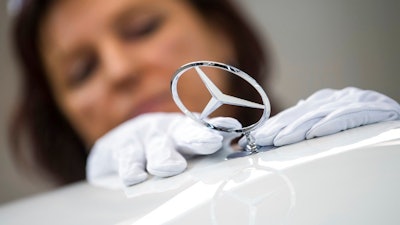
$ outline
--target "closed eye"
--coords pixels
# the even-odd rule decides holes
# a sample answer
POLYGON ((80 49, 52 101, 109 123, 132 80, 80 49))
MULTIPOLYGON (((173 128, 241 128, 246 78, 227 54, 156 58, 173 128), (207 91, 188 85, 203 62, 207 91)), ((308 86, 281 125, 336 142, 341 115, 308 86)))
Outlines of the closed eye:
POLYGON ((94 73, 98 66, 99 62, 95 54, 87 54, 78 59, 77 60, 72 66, 69 76, 69 82, 68 82, 70 86, 75 87, 80 84, 84 82, 94 73))
POLYGON ((129 23, 125 25, 120 29, 120 33, 121 37, 125 40, 139 40, 139 39, 147 37, 156 32, 161 26, 164 20, 162 16, 151 16, 150 18, 142 19, 145 21, 135 22, 133 24, 129 24, 129 23))

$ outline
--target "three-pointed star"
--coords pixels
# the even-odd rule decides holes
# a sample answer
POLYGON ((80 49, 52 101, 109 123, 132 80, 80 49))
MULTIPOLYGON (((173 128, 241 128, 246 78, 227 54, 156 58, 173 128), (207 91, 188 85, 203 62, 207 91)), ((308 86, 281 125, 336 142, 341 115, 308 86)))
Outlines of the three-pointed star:
POLYGON ((207 76, 197 65, 195 68, 196 71, 199 75, 206 87, 209 91, 211 95, 211 98, 207 105, 203 110, 200 116, 200 119, 204 119, 217 109, 224 104, 231 105, 260 109, 264 109, 264 105, 246 100, 224 94, 219 89, 207 76))

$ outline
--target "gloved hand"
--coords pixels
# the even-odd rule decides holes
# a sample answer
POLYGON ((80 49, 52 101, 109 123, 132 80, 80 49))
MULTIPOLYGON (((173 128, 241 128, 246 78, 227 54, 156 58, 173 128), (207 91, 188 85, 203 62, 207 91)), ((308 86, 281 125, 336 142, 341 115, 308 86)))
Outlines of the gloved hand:
MULTIPOLYGON (((325 89, 318 91, 305 100, 301 100, 298 104, 280 113, 266 121, 263 125, 252 133, 256 140, 256 144, 262 146, 281 146, 298 142, 304 140, 336 133, 345 130, 364 125, 380 122, 400 119, 400 105, 392 99, 382 94, 373 91, 360 89, 352 87, 349 87, 341 90, 325 89)), ((239 143, 243 144, 246 140, 242 139, 239 143)))
MULTIPOLYGON (((148 173, 161 177, 166 177, 175 175, 184 171, 187 166, 187 162, 183 155, 204 155, 211 154, 217 151, 225 144, 229 143, 240 134, 232 133, 222 133, 208 128, 179 113, 150 113, 139 116, 124 123, 115 128, 99 139, 91 150, 87 162, 86 173, 88 182, 94 185, 112 188, 118 188, 124 185, 129 186, 144 181, 148 177, 148 173), (120 176, 118 180, 113 179, 117 173, 120 176)), ((225 117, 218 117, 210 120, 210 123, 218 126, 230 128, 241 128, 241 124, 236 119, 225 117)))

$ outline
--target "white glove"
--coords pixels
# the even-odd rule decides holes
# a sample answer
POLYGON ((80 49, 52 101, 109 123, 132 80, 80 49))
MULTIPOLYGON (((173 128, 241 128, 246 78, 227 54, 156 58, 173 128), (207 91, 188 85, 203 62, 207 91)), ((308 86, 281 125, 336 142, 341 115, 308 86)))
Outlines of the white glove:
MULTIPOLYGON (((256 140, 256 144, 262 146, 270 146, 268 145, 280 146, 295 143, 304 140, 336 133, 345 130, 364 125, 380 122, 400 119, 400 105, 392 99, 382 94, 368 90, 361 90, 353 87, 349 87, 341 90, 325 89, 318 91, 305 100, 301 100, 298 104, 280 113, 266 121, 263 125, 252 133, 256 140)), ((242 139, 239 143, 243 144, 246 140, 242 139)))
MULTIPOLYGON (((129 186, 143 181, 147 179, 149 173, 156 176, 163 177, 173 176, 184 171, 187 166, 187 162, 182 155, 204 155, 211 154, 217 151, 225 144, 230 142, 240 134, 232 133, 222 133, 208 128, 179 113, 152 113, 142 115, 128 121, 115 128, 99 139, 91 150, 87 162, 86 173, 88 182, 94 185, 112 188, 120 188, 124 185, 129 186), (120 179, 115 179, 117 173, 120 179)), ((218 126, 230 128, 241 128, 241 124, 236 119, 225 117, 210 119, 211 123, 218 126)))

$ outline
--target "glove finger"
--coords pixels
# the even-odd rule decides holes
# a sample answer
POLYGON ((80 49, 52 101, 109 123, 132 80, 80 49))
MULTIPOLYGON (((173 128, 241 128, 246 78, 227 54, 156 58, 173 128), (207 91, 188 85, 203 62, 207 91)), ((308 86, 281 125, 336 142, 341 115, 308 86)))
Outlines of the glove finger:
POLYGON ((389 104, 385 102, 378 102, 374 103, 354 103, 344 108, 336 110, 320 121, 313 126, 306 134, 306 138, 309 139, 316 137, 324 136, 336 133, 345 130, 353 128, 360 126, 379 122, 395 120, 400 119, 400 106, 397 104, 389 104))
MULTIPOLYGON (((307 102, 303 100, 296 105, 292 107, 285 110, 273 117, 267 120, 263 125, 251 133, 255 139, 257 145, 263 146, 267 146, 274 145, 274 141, 277 135, 286 127, 292 124, 301 117, 311 111, 323 105, 322 101, 307 102)), ((247 140, 243 137, 239 142, 240 145, 244 146, 247 140)), ((322 94, 326 95, 326 93, 320 93, 322 94)))
POLYGON ((394 106, 397 105, 398 107, 398 103, 392 99, 385 95, 375 91, 371 90, 364 90, 353 87, 348 87, 343 89, 336 92, 335 94, 336 98, 332 100, 335 101, 341 101, 341 102, 345 101, 353 103, 357 102, 360 103, 365 102, 376 103, 380 102, 380 103, 384 102, 390 104, 394 106))
MULTIPOLYGON (((213 125, 219 127, 227 129, 238 129, 242 128, 242 124, 237 120, 233 118, 229 117, 214 117, 216 118, 211 118, 208 122, 213 125)), ((228 147, 232 141, 234 139, 240 136, 241 134, 242 133, 234 132, 228 132, 220 131, 222 132, 215 131, 213 132, 217 132, 223 137, 223 141, 222 146, 224 147, 228 147)))
MULTIPOLYGON (((252 132, 252 134, 256 141, 256 144, 261 146, 265 146, 272 145, 274 139, 279 132, 289 124, 294 121, 297 116, 298 112, 294 107, 292 107, 280 113, 275 116, 270 118, 261 126, 252 132)), ((239 145, 244 146, 245 146, 247 141, 245 137, 242 137, 239 141, 239 145)))
POLYGON ((318 107, 320 108, 315 108, 307 113, 299 117, 294 121, 279 132, 273 140, 273 144, 276 146, 281 146, 298 142, 306 139, 306 134, 313 126, 332 112, 336 110, 337 108, 341 107, 343 103, 339 102, 335 102, 331 103, 324 103, 326 104, 318 107))
POLYGON ((175 175, 180 173, 184 171, 187 167, 187 163, 184 157, 179 153, 175 149, 174 143, 168 135, 162 131, 154 129, 150 129, 152 130, 146 134, 147 138, 145 138, 145 148, 147 163, 147 171, 151 174, 161 177, 167 177, 175 175))
POLYGON ((311 118, 307 120, 303 121, 300 121, 291 125, 287 127, 277 134, 275 138, 273 140, 273 145, 276 146, 281 146, 295 143, 304 140, 306 135, 307 131, 311 129, 311 127, 321 119, 321 117, 316 117, 318 118, 311 118))
MULTIPOLYGON (((302 129, 293 134, 293 140, 285 140, 286 138, 291 139, 291 137, 281 131, 286 127, 292 124, 304 115, 321 107, 331 102, 336 102, 340 99, 348 96, 348 93, 353 91, 357 88, 348 88, 347 90, 343 90, 339 91, 332 89, 323 89, 316 92, 310 96, 305 100, 300 100, 296 105, 292 107, 287 109, 266 121, 263 125, 252 133, 257 145, 263 146, 278 145, 278 146, 282 145, 296 142, 304 139, 305 130, 309 129, 312 124, 316 122, 309 119, 308 123, 303 125, 302 129), (278 138, 277 137, 279 133, 283 133, 278 138)), ((246 139, 242 138, 238 143, 243 146, 246 144, 246 139)), ((286 130, 291 130, 290 128, 286 130)))
POLYGON ((204 155, 211 154, 215 152, 222 147, 223 136, 217 132, 213 132, 213 130, 202 125, 196 122, 189 118, 186 117, 181 120, 177 121, 170 127, 169 131, 178 151, 184 154, 191 155, 204 155))
POLYGON ((125 186, 130 186, 141 182, 147 179, 148 175, 145 171, 145 155, 143 149, 143 145, 137 137, 132 135, 129 142, 122 146, 121 146, 114 150, 114 158, 116 158, 118 162, 118 173, 121 180, 125 186))

